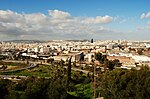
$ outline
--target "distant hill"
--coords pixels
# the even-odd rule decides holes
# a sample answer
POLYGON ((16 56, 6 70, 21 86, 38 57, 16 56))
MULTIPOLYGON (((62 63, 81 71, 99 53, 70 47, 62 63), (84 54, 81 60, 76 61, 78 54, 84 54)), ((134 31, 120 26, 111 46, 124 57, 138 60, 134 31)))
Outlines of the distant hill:
POLYGON ((9 41, 5 41, 3 42, 8 42, 21 43, 42 43, 46 41, 36 40, 11 40, 9 41))

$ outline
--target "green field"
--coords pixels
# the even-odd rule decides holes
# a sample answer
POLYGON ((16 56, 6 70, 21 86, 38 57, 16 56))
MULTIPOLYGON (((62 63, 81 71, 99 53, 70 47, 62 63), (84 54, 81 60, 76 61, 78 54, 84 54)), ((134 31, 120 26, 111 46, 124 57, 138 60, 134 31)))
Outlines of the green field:
POLYGON ((28 64, 24 63, 11 62, 4 62, 0 61, 0 65, 13 66, 20 66, 25 67, 23 66, 28 66, 28 64))
POLYGON ((0 75, 10 75, 25 76, 30 76, 45 77, 50 77, 54 76, 55 73, 54 73, 57 69, 58 68, 50 65, 39 65, 38 67, 31 69, 24 70, 15 72, 11 72, 3 73, 5 72, 0 72, 0 75))

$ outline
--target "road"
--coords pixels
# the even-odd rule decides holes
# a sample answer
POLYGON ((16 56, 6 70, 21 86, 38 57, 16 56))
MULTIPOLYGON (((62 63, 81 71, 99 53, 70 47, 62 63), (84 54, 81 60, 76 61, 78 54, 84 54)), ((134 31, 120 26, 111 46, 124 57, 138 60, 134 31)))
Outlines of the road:
POLYGON ((38 65, 36 64, 30 64, 30 66, 25 67, 13 70, 2 71, 0 71, 4 73, 13 72, 20 71, 28 69, 34 68, 38 65))
POLYGON ((28 76, 22 76, 10 75, 0 75, 0 78, 7 79, 11 79, 9 80, 13 79, 17 79, 26 78, 28 76))

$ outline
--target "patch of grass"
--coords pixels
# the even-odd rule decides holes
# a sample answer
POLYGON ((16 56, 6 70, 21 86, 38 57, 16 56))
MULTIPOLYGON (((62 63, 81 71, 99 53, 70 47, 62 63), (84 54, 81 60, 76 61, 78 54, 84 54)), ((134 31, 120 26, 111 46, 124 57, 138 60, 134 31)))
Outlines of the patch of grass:
POLYGON ((4 65, 13 66, 28 66, 28 64, 22 63, 10 62, 0 62, 0 65, 4 65))
POLYGON ((24 76, 31 76, 46 77, 52 77, 54 75, 54 71, 57 69, 51 66, 41 65, 40 66, 32 69, 23 70, 23 71, 9 72, 5 73, 7 72, 0 72, 0 75, 9 75, 24 76))

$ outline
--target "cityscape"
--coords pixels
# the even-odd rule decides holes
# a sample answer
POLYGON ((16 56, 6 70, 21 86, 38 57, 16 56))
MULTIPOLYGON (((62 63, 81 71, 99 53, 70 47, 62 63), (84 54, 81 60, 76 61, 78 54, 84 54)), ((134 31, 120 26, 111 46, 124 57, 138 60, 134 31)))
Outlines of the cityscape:
POLYGON ((150 20, 149 3, 147 0, 141 1, 140 0, 134 1, 129 1, 109 0, 103 1, 93 0, 82 1, 78 0, 74 1, 63 0, 58 2, 45 0, 44 2, 40 0, 36 2, 33 0, 29 1, 29 0, 20 2, 19 0, 10 1, 6 0, 2 0, 0 3, 0 99, 149 99, 150 97, 150 38, 150 20), (73 5, 78 3, 78 7, 73 5), (105 5, 109 5, 107 9, 105 5), (44 12, 48 9, 48 13, 44 12), (138 6, 144 7, 142 9, 138 6))

